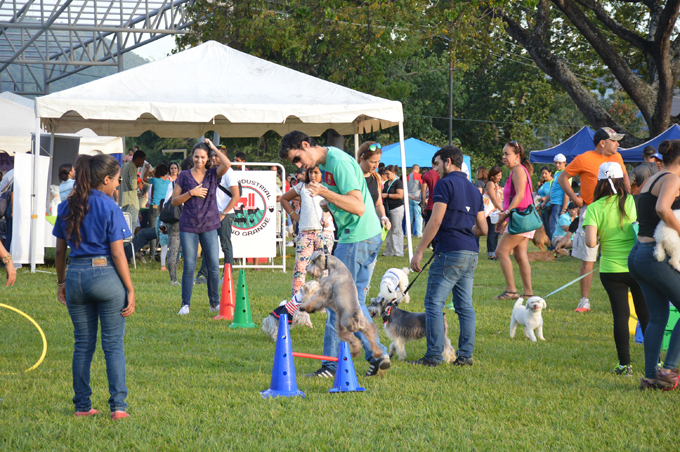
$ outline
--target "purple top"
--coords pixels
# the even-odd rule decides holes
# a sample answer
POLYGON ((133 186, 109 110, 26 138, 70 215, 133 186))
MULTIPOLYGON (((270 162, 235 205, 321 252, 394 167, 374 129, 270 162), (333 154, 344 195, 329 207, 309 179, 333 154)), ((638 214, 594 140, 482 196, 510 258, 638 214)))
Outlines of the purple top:
MULTIPOLYGON (((202 182, 204 188, 209 189, 205 198, 196 197, 192 197, 185 202, 179 222, 179 228, 180 232, 201 233, 216 230, 220 227, 220 216, 216 200, 216 192, 219 179, 217 175, 217 168, 213 167, 208 170, 202 182)), ((180 173, 175 182, 181 189, 181 194, 185 193, 199 185, 191 173, 191 170, 185 170, 180 173)))

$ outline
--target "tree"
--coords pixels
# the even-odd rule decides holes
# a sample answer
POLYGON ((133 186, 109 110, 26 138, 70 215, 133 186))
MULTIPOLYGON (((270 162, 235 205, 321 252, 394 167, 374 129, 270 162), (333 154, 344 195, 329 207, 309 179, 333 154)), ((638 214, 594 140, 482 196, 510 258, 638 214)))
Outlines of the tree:
POLYGON ((600 102, 593 91, 606 89, 606 82, 611 88, 623 90, 639 110, 652 136, 656 136, 680 119, 670 115, 673 93, 680 75, 680 38, 675 29, 680 7, 680 0, 608 1, 582 0, 528 0, 524 1, 484 2, 481 11, 500 21, 508 35, 522 46, 541 70, 560 84, 594 128, 608 126, 625 133, 624 145, 633 145, 643 141, 642 137, 636 135, 600 102))

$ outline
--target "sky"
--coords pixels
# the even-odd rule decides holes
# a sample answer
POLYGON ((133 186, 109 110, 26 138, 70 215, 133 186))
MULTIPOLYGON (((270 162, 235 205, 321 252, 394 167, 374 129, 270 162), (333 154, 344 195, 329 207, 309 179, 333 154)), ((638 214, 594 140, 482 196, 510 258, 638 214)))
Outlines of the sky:
POLYGON ((144 58, 155 61, 165 58, 175 47, 174 36, 169 35, 156 41, 140 47, 134 50, 135 53, 144 58))

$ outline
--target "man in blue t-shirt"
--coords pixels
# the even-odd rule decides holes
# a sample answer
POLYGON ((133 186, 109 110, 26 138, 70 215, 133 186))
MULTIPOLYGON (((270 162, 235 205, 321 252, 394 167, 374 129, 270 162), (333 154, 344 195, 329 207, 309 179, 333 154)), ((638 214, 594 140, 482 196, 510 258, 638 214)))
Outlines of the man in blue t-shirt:
MULTIPOLYGON (((308 187, 313 196, 322 196, 326 201, 336 223, 338 234, 338 243, 333 254, 349 269, 357 288, 359 304, 366 318, 371 321, 365 302, 371 273, 371 265, 375 261, 382 242, 380 221, 376 214, 365 214, 367 205, 373 204, 362 170, 354 159, 338 148, 320 146, 310 137, 300 131, 293 131, 283 137, 278 157, 289 161, 299 167, 310 168, 317 165, 324 172, 323 184, 311 182, 308 187)), ((365 376, 374 376, 389 369, 391 363, 385 347, 378 342, 384 353, 380 359, 375 359, 368 340, 363 333, 357 332, 356 336, 362 343, 369 366, 365 376)), ((323 355, 337 357, 340 343, 335 327, 337 313, 328 309, 325 329, 323 355)), ((324 377, 334 377, 337 362, 322 361, 322 368, 307 376, 324 377)))
POLYGON ((553 179, 551 182, 551 188, 549 194, 544 201, 543 204, 548 209, 550 209, 550 224, 549 231, 546 231, 552 240, 560 216, 567 212, 567 207, 569 199, 557 181, 561 172, 563 171, 566 166, 566 157, 560 153, 554 157, 554 162, 556 169, 553 179))
POLYGON ((478 260, 478 245, 475 237, 486 235, 488 231, 481 194, 461 170, 463 155, 458 147, 447 146, 434 153, 434 167, 441 177, 434 189, 432 213, 411 262, 411 269, 420 273, 423 253, 433 239, 435 240, 435 257, 429 271, 427 290, 424 302, 426 317, 427 352, 423 358, 408 363, 430 366, 436 366, 442 363, 445 343, 445 321, 442 311, 449 293, 453 293, 453 304, 459 319, 460 329, 457 358, 453 364, 459 366, 473 365, 473 355, 475 332, 475 313, 472 304, 473 279, 478 260))

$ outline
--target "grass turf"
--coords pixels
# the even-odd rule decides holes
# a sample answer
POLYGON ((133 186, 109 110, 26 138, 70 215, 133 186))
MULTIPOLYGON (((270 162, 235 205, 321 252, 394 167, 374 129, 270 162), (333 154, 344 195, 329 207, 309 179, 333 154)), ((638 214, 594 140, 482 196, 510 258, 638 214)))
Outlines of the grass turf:
MULTIPOLYGON (((103 354, 99 344, 92 365, 93 405, 101 414, 93 418, 74 418, 71 400, 72 325, 66 309, 56 299, 55 274, 20 272, 14 288, 0 288, 1 302, 16 307, 34 318, 45 331, 49 346, 46 360, 36 371, 22 373, 41 356, 41 338, 33 325, 20 315, 0 308, 0 450, 31 450, 373 450, 671 450, 678 441, 678 392, 638 391, 644 363, 642 346, 630 341, 634 378, 617 377, 608 372, 617 364, 609 302, 596 275, 591 294, 592 311, 584 314, 573 313, 579 298, 578 283, 547 299, 544 316, 546 342, 532 344, 519 329, 516 339, 509 339, 509 319, 514 301, 495 302, 492 297, 503 291, 504 281, 498 263, 488 261, 482 249, 473 294, 477 320, 474 368, 412 366, 395 360, 385 378, 363 378, 368 365, 361 356, 353 361, 365 393, 329 394, 332 379, 308 379, 301 375, 318 369, 319 361, 295 359, 298 386, 308 398, 262 400, 258 392, 269 387, 275 345, 260 331, 261 319, 290 294, 291 272, 247 270, 247 287, 256 329, 229 329, 229 322, 211 320, 205 286, 195 286, 191 314, 178 317, 181 287, 170 287, 168 277, 155 262, 131 270, 137 296, 136 313, 127 320, 126 348, 129 419, 113 423, 108 416, 108 392, 103 354)), ((577 277, 579 261, 567 257, 555 262, 532 262, 533 293, 544 295, 577 277)), ((325 314, 313 314, 314 329, 293 329, 291 335, 294 351, 321 354, 325 314)), ((379 279, 388 268, 408 266, 406 258, 380 257, 369 295, 376 296, 379 279)), ((402 308, 422 312, 427 275, 422 275, 411 291, 412 302, 402 308)), ((410 360, 420 358, 425 352, 425 340, 406 345, 410 360)), ((453 312, 447 315, 453 346, 457 348, 458 320, 453 312)), ((390 343, 380 328, 381 343, 390 343)), ((54 271, 48 264, 40 270, 54 271)))

